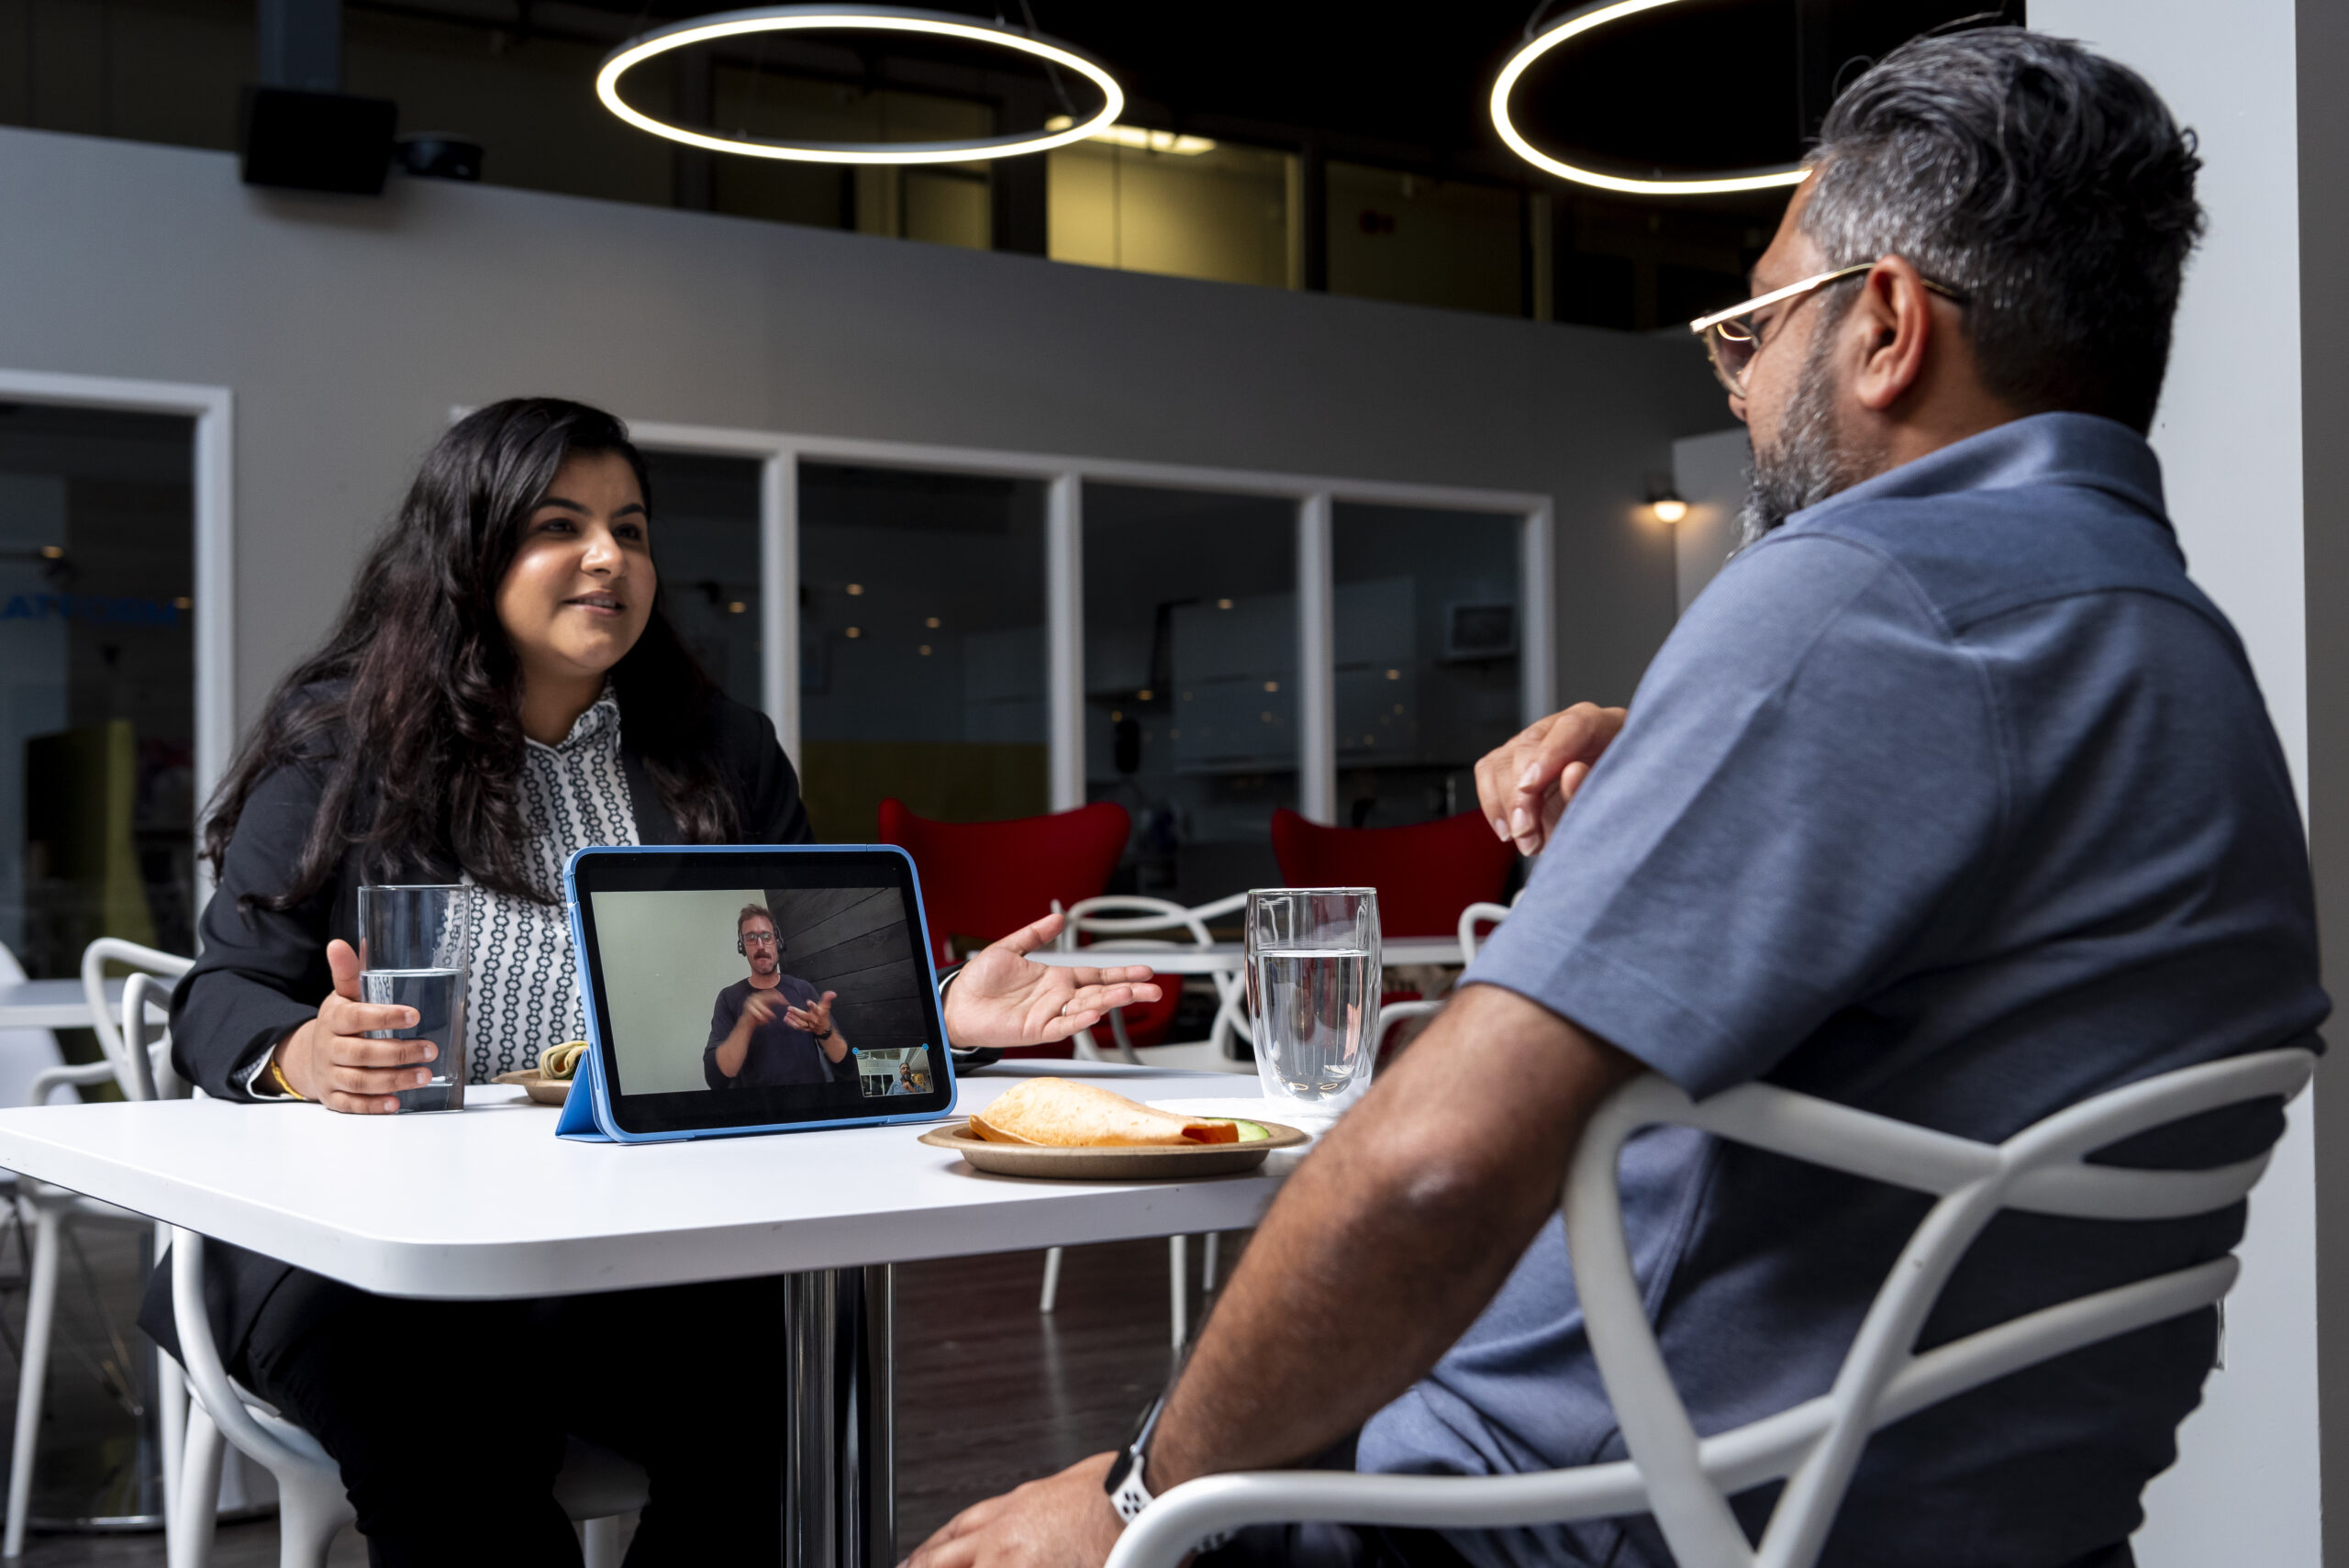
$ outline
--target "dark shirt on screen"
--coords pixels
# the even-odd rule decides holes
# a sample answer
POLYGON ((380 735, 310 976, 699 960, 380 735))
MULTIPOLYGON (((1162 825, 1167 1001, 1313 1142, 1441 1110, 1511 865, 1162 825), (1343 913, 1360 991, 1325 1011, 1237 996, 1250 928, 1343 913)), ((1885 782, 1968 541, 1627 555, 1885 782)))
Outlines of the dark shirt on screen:
POLYGON ((835 1064, 827 1060, 816 1036, 784 1021, 783 1006, 807 1007, 819 999, 819 993, 806 980, 785 973, 771 994, 781 1005, 768 1021, 752 1029, 740 1072, 729 1078, 717 1063, 717 1051, 740 1020, 753 989, 747 978, 720 991, 714 1007, 712 1028, 704 1058, 706 1082, 711 1089, 826 1084, 834 1081, 836 1073, 852 1081, 856 1071, 851 1058, 835 1064))

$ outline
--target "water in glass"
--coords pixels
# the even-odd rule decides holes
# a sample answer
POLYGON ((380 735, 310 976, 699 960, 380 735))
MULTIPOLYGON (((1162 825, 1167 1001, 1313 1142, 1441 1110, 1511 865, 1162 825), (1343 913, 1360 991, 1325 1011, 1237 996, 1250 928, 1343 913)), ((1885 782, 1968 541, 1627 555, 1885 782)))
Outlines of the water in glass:
POLYGON ((1379 940, 1375 891, 1364 888, 1341 889, 1262 889, 1250 894, 1247 925, 1248 992, 1252 1028, 1263 1091, 1290 1112, 1309 1118, 1333 1116, 1367 1086, 1380 974, 1379 940))
POLYGON ((403 1111, 461 1110, 466 1076, 465 1006, 475 889, 455 885, 362 886, 360 891, 362 996, 367 1002, 415 1007, 419 1019, 413 1028, 370 1032, 370 1038, 429 1040, 438 1048, 428 1084, 396 1093, 403 1111))

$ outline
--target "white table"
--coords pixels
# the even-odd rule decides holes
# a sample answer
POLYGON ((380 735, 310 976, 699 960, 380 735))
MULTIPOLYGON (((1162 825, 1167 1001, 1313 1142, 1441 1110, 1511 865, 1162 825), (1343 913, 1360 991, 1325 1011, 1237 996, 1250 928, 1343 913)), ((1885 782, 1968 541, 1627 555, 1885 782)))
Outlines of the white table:
MULTIPOLYGON (((1249 1228, 1258 1220, 1297 1156, 1279 1153, 1259 1173, 1170 1184, 1051 1183, 987 1176, 918 1141, 918 1125, 641 1146, 579 1144, 553 1137, 554 1114, 500 1086, 470 1088, 463 1114, 343 1118, 313 1106, 180 1100, 0 1110, 0 1164, 380 1294, 432 1298, 528 1297, 790 1273, 790 1350, 795 1383, 785 1561, 798 1568, 857 1568, 893 1562, 888 1264, 913 1260, 1249 1228)), ((1054 1062, 963 1080, 959 1109, 974 1109, 1037 1071, 1100 1077, 1136 1099, 1253 1096, 1247 1080, 1054 1062)))
MULTIPOLYGON (((82 983, 77 979, 45 979, 0 984, 0 1030, 24 1029, 89 1029, 94 1024, 82 983)), ((125 983, 118 979, 105 982, 108 1003, 118 1008, 125 983)), ((168 1020, 168 1009, 161 1001, 150 1004, 149 1021, 161 1024, 168 1020)))
MULTIPOLYGON (((1240 973, 1245 966, 1244 944, 1234 941, 1154 948, 1108 940, 1071 951, 1047 949, 1030 955, 1039 962, 1055 966, 1074 967, 1102 964, 1145 963, 1160 973, 1182 975, 1240 973)), ((1381 959, 1383 965, 1457 964, 1464 962, 1460 944, 1454 937, 1425 937, 1382 940, 1381 959)))

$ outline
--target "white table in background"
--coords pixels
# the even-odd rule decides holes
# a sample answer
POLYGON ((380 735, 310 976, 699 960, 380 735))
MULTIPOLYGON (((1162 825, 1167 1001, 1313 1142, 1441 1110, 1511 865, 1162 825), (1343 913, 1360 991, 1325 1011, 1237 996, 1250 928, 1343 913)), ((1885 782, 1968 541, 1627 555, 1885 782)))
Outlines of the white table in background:
MULTIPOLYGON (((1168 1184, 1052 1183, 987 1176, 918 1141, 918 1125, 638 1146, 581 1144, 554 1138, 552 1112, 497 1086, 468 1089, 469 1110, 454 1115, 351 1118, 309 1106, 197 1100, 62 1106, 0 1111, 0 1164, 379 1294, 429 1298, 529 1297, 777 1274, 790 1275, 791 1459, 786 1482, 786 1562, 793 1568, 868 1568, 895 1562, 889 1266, 898 1262, 1249 1228, 1258 1220, 1297 1156, 1279 1153, 1259 1173, 1168 1184)), ((1253 1084, 1235 1077, 1051 1062, 963 1079, 959 1109, 975 1109, 1033 1072, 1104 1076, 1135 1099, 1253 1096, 1253 1084)))
MULTIPOLYGON (((1070 967, 1132 962, 1148 964, 1158 973, 1187 975, 1241 972, 1246 963, 1243 942, 1218 942, 1204 946, 1144 947, 1112 940, 1071 951, 1049 949, 1030 955, 1041 963, 1070 967)), ((1380 957, 1383 965, 1460 964, 1464 962, 1459 942, 1453 936, 1383 940, 1380 957)))
MULTIPOLYGON (((84 991, 79 979, 45 979, 0 984, 0 1030, 42 1029, 89 1029, 94 1025, 84 991)), ((125 983, 118 979, 105 982, 109 1004, 118 1008, 125 983)), ((150 1022, 167 1022, 168 1010, 159 1003, 150 1005, 150 1022)))

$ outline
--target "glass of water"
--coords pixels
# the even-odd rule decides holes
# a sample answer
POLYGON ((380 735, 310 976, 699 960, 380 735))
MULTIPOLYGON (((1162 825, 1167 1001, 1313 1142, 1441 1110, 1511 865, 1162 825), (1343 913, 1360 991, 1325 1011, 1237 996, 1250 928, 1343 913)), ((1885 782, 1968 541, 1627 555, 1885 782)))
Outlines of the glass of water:
POLYGON ((1265 1097, 1305 1119, 1331 1119, 1365 1089, 1370 1079, 1381 971, 1380 934, 1375 891, 1368 887, 1256 889, 1247 895, 1245 943, 1250 1018, 1260 1079, 1265 1097))
POLYGON ((363 885, 358 890, 362 1000, 413 1007, 419 1018, 411 1029, 370 1031, 370 1038, 429 1040, 438 1048, 429 1084, 396 1093, 403 1111, 461 1110, 465 1079, 464 1009, 468 984, 475 889, 465 885, 363 885))

